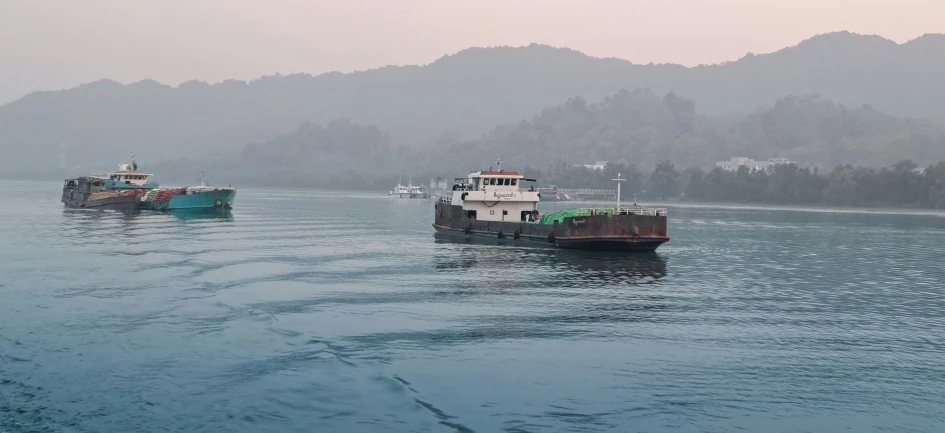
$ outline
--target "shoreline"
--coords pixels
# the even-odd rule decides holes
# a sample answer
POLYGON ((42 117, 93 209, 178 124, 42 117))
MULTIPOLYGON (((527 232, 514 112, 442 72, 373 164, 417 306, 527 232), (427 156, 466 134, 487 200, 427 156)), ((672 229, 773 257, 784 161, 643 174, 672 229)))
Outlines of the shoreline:
MULTIPOLYGON (((945 210, 926 209, 922 208, 882 207, 832 207, 828 206, 818 207, 799 205, 753 204, 722 202, 681 202, 637 201, 643 207, 689 208, 700 209, 762 210, 826 213, 889 215, 905 215, 945 217, 945 210)), ((544 203, 560 203, 567 207, 583 207, 581 206, 568 206, 567 204, 585 203, 597 206, 608 205, 612 206, 616 203, 609 201, 561 201, 544 203)))
MULTIPOLYGON (((753 204, 724 202, 680 202, 638 201, 643 207, 687 208, 751 210, 769 210, 803 212, 858 214, 930 216, 945 218, 945 210, 939 210, 923 208, 885 207, 836 207, 826 206, 816 207, 808 205, 753 204)), ((347 190, 307 187, 288 187, 252 186, 236 187, 242 190, 273 191, 317 191, 335 194, 348 194, 364 196, 388 197, 387 192, 368 190, 347 190)), ((549 204, 553 207, 587 207, 587 205, 600 206, 612 206, 616 203, 609 201, 589 201, 573 201, 541 202, 545 204, 549 204)), ((0 182, 25 183, 41 183, 60 184, 56 181, 40 181, 5 179, 0 179, 0 182)))

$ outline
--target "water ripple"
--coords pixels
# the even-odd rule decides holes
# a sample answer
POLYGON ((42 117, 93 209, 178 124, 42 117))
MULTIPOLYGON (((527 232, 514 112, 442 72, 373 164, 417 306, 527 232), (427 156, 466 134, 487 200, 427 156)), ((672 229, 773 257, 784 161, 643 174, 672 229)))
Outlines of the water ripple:
POLYGON ((671 241, 653 255, 596 254, 435 239, 430 226, 432 203, 366 195, 305 191, 242 190, 233 214, 210 217, 63 210, 57 201, 56 184, 1 183, 0 194, 0 306, 0 432, 211 431, 531 432, 544 431, 772 431, 940 431, 945 395, 945 296, 940 289, 945 278, 945 220, 936 216, 679 207, 671 210, 671 241))

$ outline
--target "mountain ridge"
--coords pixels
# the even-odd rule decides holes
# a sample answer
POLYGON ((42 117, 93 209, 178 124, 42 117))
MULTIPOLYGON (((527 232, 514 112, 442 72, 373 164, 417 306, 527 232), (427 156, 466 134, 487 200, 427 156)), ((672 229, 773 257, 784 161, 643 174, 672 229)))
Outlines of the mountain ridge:
POLYGON ((173 86, 147 79, 124 85, 112 80, 100 80, 64 90, 36 92, 0 107, 0 151, 9 156, 0 162, 0 171, 47 163, 50 154, 65 146, 68 165, 88 165, 108 154, 126 154, 130 147, 151 160, 172 159, 181 155, 233 151, 250 142, 261 142, 296 129, 303 122, 325 123, 342 117, 384 129, 397 144, 423 144, 445 133, 473 139, 498 124, 515 123, 575 95, 591 101, 604 99, 621 89, 651 88, 657 93, 676 92, 699 102, 701 114, 746 114, 787 95, 819 94, 852 108, 867 104, 894 115, 945 120, 945 107, 939 106, 945 91, 938 83, 945 72, 945 45, 943 35, 929 34, 901 44, 881 37, 841 32, 820 35, 771 53, 745 56, 730 62, 690 67, 671 64, 637 64, 621 59, 592 57, 573 49, 537 44, 519 47, 474 47, 441 57, 424 65, 390 66, 346 73, 271 75, 248 81, 228 80, 212 84, 193 80, 173 86))

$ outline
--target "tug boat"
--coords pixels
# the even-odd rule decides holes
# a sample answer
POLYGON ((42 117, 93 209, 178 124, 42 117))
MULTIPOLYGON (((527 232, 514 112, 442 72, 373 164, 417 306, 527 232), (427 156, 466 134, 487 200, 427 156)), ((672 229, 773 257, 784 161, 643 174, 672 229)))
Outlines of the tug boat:
POLYGON ((620 184, 626 180, 617 175, 617 203, 615 207, 569 209, 541 216, 538 211, 541 192, 532 186, 526 189, 521 184, 537 180, 526 178, 518 172, 501 170, 501 161, 496 161, 496 170, 473 172, 464 178, 457 178, 450 194, 439 196, 435 203, 434 229, 439 233, 467 238, 484 237, 515 242, 522 242, 569 249, 617 251, 653 251, 670 239, 667 235, 667 212, 665 208, 643 208, 635 203, 629 207, 620 207, 620 184))
POLYGON ((119 164, 118 171, 86 176, 65 180, 61 201, 68 207, 127 211, 150 210, 162 211, 173 210, 198 210, 231 209, 235 199, 236 189, 231 187, 209 187, 203 177, 200 186, 173 188, 160 188, 158 184, 150 179, 152 174, 139 170, 133 158, 131 164, 119 164))

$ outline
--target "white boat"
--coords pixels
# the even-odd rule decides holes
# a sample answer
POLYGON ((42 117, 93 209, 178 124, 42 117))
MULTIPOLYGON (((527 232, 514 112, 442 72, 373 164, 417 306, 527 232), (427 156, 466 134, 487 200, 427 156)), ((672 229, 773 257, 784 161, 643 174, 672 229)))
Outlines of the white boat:
POLYGON ((394 190, 389 192, 389 196, 395 196, 401 198, 428 198, 429 195, 425 186, 421 185, 414 185, 408 180, 408 185, 402 185, 399 181, 394 190))

